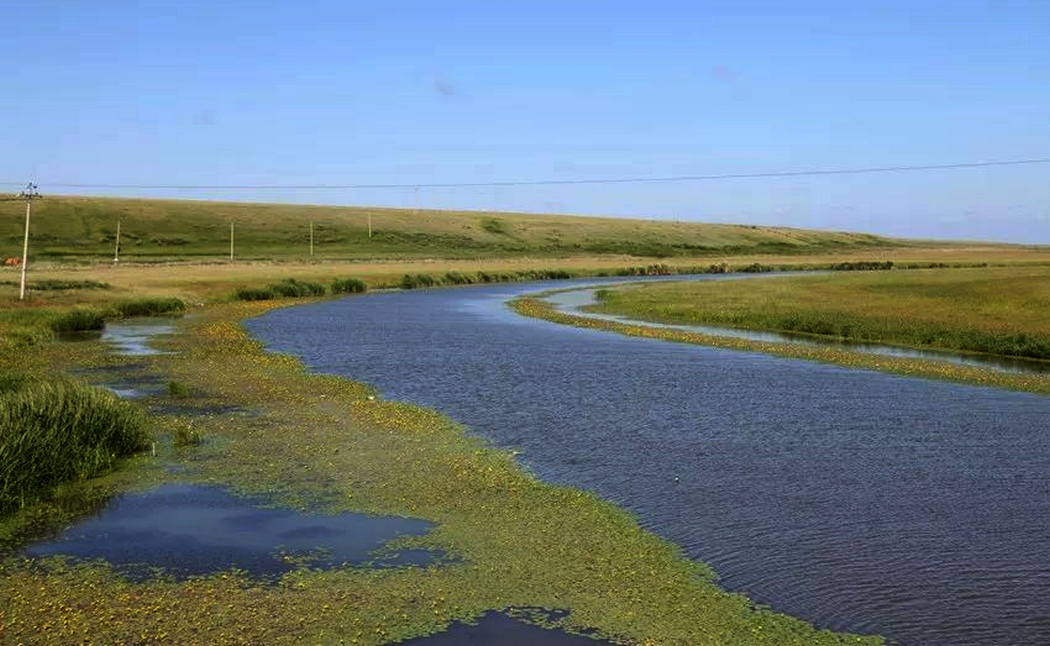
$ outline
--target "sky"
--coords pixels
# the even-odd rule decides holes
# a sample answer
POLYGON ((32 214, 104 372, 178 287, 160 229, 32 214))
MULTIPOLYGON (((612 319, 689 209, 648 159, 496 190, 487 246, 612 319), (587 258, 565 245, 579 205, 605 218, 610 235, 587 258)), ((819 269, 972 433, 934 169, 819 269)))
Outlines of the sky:
POLYGON ((899 236, 1050 244, 1050 163, 880 173, 633 182, 441 187, 436 185, 718 176, 1050 159, 1050 0, 715 1, 469 0, 326 0, 293 2, 188 0, 33 0, 4 7, 0 48, 0 191, 14 191, 33 180, 43 195, 76 194, 565 213, 860 231, 899 236))

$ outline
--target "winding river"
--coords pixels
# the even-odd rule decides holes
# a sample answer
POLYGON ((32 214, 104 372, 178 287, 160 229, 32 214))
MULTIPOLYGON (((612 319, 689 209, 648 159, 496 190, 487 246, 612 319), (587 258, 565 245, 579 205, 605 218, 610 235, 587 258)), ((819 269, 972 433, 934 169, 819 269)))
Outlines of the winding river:
POLYGON ((387 398, 410 401, 440 410, 502 447, 517 449, 524 464, 545 480, 586 488, 635 512, 645 526, 679 544, 688 555, 713 565, 725 588, 744 592, 755 601, 828 628, 882 634, 902 644, 1025 644, 1050 642, 1050 397, 909 378, 762 355, 627 337, 517 317, 504 304, 515 295, 564 284, 547 283, 375 294, 274 311, 248 322, 248 328, 272 349, 297 355, 314 370, 375 384, 387 398))

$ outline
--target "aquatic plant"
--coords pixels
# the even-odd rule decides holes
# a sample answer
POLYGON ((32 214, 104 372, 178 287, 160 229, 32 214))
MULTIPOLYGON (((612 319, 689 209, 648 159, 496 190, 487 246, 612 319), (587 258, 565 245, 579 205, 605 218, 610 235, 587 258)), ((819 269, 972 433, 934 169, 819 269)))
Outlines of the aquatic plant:
POLYGON ((50 321, 50 328, 57 333, 65 333, 87 331, 102 330, 106 324, 103 314, 97 309, 86 307, 77 307, 59 314, 50 321))
POLYGON ((180 448, 198 446, 202 444, 204 440, 200 430, 195 427, 192 423, 180 421, 172 424, 171 429, 173 446, 180 448))
POLYGON ((234 296, 237 300, 246 301, 262 301, 275 299, 279 296, 272 286, 267 286, 263 287, 249 287, 236 290, 234 296))
POLYGON ((332 281, 330 287, 332 294, 353 293, 364 293, 368 290, 365 282, 358 278, 340 278, 332 281))
POLYGON ((109 471, 119 458, 144 450, 149 444, 145 415, 141 409, 106 390, 67 380, 27 382, 0 395, 0 512, 23 506, 26 502, 46 493, 49 488, 66 481, 93 477, 109 471))
POLYGON ((273 284, 272 283, 271 287, 277 295, 285 297, 303 297, 324 295, 327 291, 327 287, 321 283, 303 281, 293 278, 289 278, 273 284))
POLYGON ((284 297, 293 298, 325 295, 328 290, 327 286, 321 283, 300 280, 293 278, 289 278, 261 287, 251 287, 238 289, 234 295, 235 299, 243 301, 264 301, 284 297))
POLYGON ((186 303, 179 298, 169 297, 164 298, 157 297, 153 298, 140 298, 116 301, 110 305, 115 315, 122 317, 154 316, 165 314, 182 312, 186 310, 186 303))
POLYGON ((185 384, 176 380, 169 380, 167 383, 167 392, 170 397, 178 399, 185 399, 190 397, 192 393, 190 388, 185 384))

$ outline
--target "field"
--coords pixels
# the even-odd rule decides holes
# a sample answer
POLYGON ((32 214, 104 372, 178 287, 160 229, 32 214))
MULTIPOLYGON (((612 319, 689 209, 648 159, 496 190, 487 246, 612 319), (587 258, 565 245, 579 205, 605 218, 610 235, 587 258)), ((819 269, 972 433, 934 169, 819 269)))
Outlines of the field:
MULTIPOLYGON (((740 282, 731 302, 756 284, 755 300, 795 297, 774 290, 797 284, 844 284, 823 299, 840 300, 882 290, 903 316, 927 312, 914 287, 863 287, 865 281, 930 276, 929 296, 945 292, 960 300, 987 279, 984 295, 1015 294, 1008 298, 952 301, 972 324, 999 313, 1007 317, 981 328, 996 334, 1010 320, 1035 333, 1050 261, 1050 249, 1006 245, 942 244, 785 229, 525 215, 82 198, 47 198, 35 204, 27 300, 18 300, 18 268, 0 269, 0 384, 34 385, 96 370, 121 370, 131 363, 168 383, 168 392, 152 400, 211 411, 228 405, 253 414, 152 414, 147 423, 152 451, 140 452, 108 475, 74 474, 71 483, 41 487, 0 519, 0 554, 97 509, 109 495, 173 481, 215 483, 245 494, 267 494, 277 504, 332 513, 351 510, 426 518, 437 525, 433 533, 398 546, 441 549, 463 561, 425 568, 300 568, 272 583, 232 570, 189 580, 128 581, 107 564, 0 557, 0 641, 284 643, 314 642, 385 643, 442 630, 450 621, 474 619, 486 610, 519 607, 567 609, 561 627, 635 643, 875 643, 879 640, 822 631, 718 589, 706 566, 686 559, 675 546, 641 529, 630 514, 589 494, 539 481, 521 468, 511 453, 495 449, 436 412, 385 400, 361 384, 307 374, 297 360, 268 353, 244 333, 239 321, 272 308, 306 302, 295 294, 389 288, 548 276, 819 268, 844 263, 980 268, 897 271, 740 282), (162 343, 175 353, 131 360, 110 356, 100 342, 58 343, 58 331, 91 328, 132 314, 186 309, 175 334, 162 343), (116 219, 121 219, 121 262, 112 263, 116 219), (229 259, 229 221, 235 221, 237 253, 229 259), (237 300, 245 292, 270 294, 264 302, 237 300), (309 222, 314 222, 315 256, 309 257, 309 222), (1028 313, 1011 319, 1008 302, 1028 313), (951 287, 968 276, 974 283, 951 287)), ((22 203, 0 201, 0 255, 19 255, 22 203)), ((998 384, 1046 393, 1050 384, 998 384)))

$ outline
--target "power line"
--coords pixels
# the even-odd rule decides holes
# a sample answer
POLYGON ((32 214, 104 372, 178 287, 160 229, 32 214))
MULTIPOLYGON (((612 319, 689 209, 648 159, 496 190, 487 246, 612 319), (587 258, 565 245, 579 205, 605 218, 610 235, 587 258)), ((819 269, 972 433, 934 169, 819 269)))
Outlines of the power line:
MULTIPOLYGON (((60 183, 44 184, 48 188, 123 189, 158 190, 337 190, 372 189, 466 188, 620 184, 639 183, 664 183, 743 179, 780 178, 815 176, 842 175, 969 169, 975 168, 1043 164, 1050 163, 1050 158, 927 165, 906 165, 858 168, 841 168, 752 173, 642 177, 626 177, 583 179, 563 179, 430 183, 320 184, 253 184, 233 185, 175 184, 60 183)), ((22 185, 14 182, 0 182, 0 185, 22 185)))

